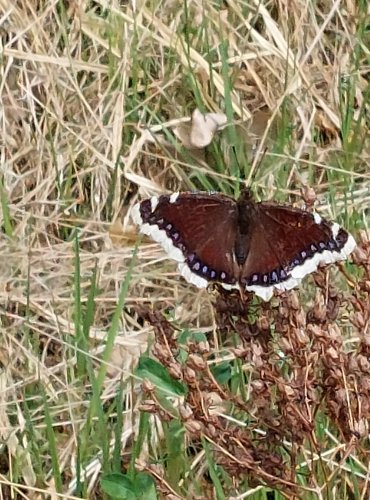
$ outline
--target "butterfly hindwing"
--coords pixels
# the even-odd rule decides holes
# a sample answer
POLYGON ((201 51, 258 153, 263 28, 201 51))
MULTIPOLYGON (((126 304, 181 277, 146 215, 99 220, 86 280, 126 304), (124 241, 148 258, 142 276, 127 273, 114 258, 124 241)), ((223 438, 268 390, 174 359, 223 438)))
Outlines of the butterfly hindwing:
POLYGON ((248 257, 244 265, 241 280, 248 290, 262 293, 264 298, 272 295, 273 288, 284 290, 292 288, 300 283, 304 276, 315 271, 320 264, 326 264, 345 259, 355 246, 353 238, 336 224, 322 219, 318 214, 314 214, 301 210, 269 203, 255 204, 256 213, 248 257))

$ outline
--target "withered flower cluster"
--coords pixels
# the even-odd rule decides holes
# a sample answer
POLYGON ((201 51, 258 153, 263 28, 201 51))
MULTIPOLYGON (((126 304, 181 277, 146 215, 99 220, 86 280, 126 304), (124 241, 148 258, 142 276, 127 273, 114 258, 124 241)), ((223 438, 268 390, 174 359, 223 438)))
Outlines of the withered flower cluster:
MULTIPOLYGON (((258 304, 253 297, 242 297, 235 293, 219 292, 215 306, 218 333, 225 351, 220 352, 206 341, 196 342, 190 341, 186 344, 187 356, 185 361, 179 361, 178 330, 158 311, 141 310, 141 315, 154 326, 155 342, 152 353, 174 379, 184 382, 188 390, 180 406, 169 410, 161 405, 151 384, 143 383, 144 395, 142 409, 151 412, 164 422, 177 419, 183 423, 189 449, 199 449, 201 439, 205 439, 212 450, 215 463, 220 466, 231 476, 233 484, 264 485, 280 489, 287 494, 299 494, 303 487, 298 485, 297 472, 305 475, 305 490, 318 486, 313 472, 318 460, 323 471, 323 476, 327 482, 351 455, 364 463, 369 463, 370 374, 370 238, 364 231, 354 254, 353 274, 347 278, 349 292, 339 292, 329 281, 329 271, 321 270, 314 275, 316 287, 312 297, 301 302, 297 291, 282 294, 268 303, 258 304), (232 374, 238 374, 239 384, 219 383, 212 367, 227 358, 232 374), (334 450, 330 461, 323 458, 328 449, 334 450)), ((166 486, 166 474, 163 470, 154 474, 158 485, 166 494, 174 494, 166 486)), ((153 470, 149 464, 147 470, 153 470)))

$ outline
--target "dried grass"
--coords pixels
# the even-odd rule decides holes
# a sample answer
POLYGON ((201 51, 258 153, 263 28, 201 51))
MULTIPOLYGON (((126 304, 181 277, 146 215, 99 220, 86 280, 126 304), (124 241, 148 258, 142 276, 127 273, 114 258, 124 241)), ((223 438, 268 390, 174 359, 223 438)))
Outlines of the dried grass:
MULTIPOLYGON (((57 498, 58 476, 52 466, 45 421, 45 400, 53 418, 63 498, 74 498, 76 479, 76 451, 90 401, 90 384, 78 378, 77 304, 76 287, 80 292, 80 306, 86 308, 94 269, 99 269, 94 316, 85 348, 94 367, 98 368, 120 288, 131 260, 135 236, 129 220, 130 207, 137 198, 158 191, 211 185, 230 191, 236 180, 232 169, 216 170, 216 156, 206 153, 190 161, 171 137, 171 127, 180 124, 198 104, 214 112, 222 111, 227 97, 237 125, 237 136, 255 167, 267 145, 266 166, 258 169, 254 186, 266 195, 296 195, 304 183, 313 184, 324 211, 347 212, 347 220, 362 226, 367 224, 369 197, 368 47, 364 32, 366 8, 352 2, 227 1, 220 10, 216 2, 189 1, 187 6, 174 0, 129 2, 0 1, 1 55, 1 160, 0 315, 1 327, 0 423, 3 453, 0 468, 1 497, 7 498, 57 498), (227 38, 227 70, 235 88, 228 94, 220 43, 227 38), (79 281, 76 285, 76 233, 79 239, 79 281), (286 136, 283 148, 274 147, 284 128, 286 136), (288 127, 282 119, 285 112, 293 120, 288 127)), ((282 336, 251 338, 232 350, 226 333, 252 327, 243 323, 244 313, 231 326, 214 305, 215 297, 183 284, 155 244, 141 245, 101 396, 107 405, 115 398, 119 381, 127 382, 135 364, 160 322, 172 331, 173 325, 158 315, 154 328, 142 322, 137 306, 171 311, 175 324, 209 333, 210 345, 217 353, 221 340, 235 359, 254 373, 249 380, 250 399, 241 401, 216 385, 207 368, 211 350, 197 351, 185 369, 200 371, 200 379, 182 375, 189 384, 192 416, 184 420, 189 442, 197 446, 202 435, 215 449, 215 459, 235 481, 228 494, 241 494, 236 477, 282 489, 287 497, 297 493, 294 458, 299 452, 305 455, 311 476, 304 487, 320 498, 336 490, 331 476, 345 474, 349 456, 358 468, 360 497, 367 498, 369 483, 367 432, 369 385, 369 249, 366 237, 357 263, 363 274, 353 267, 353 288, 344 295, 319 281, 317 296, 302 306, 295 293, 262 311, 259 322, 275 323, 282 336), (223 417, 227 400, 252 416, 253 426, 246 430, 223 417), (323 407, 334 427, 328 426, 321 446, 314 432, 315 412, 323 407), (219 407, 210 419, 204 397, 206 392, 218 393, 219 407), (277 353, 288 363, 290 378, 282 372, 277 353), (286 441, 288 462, 275 450, 286 441), (326 470, 324 480, 313 465, 318 462, 326 470), (273 392, 276 415, 269 412, 273 392)), ((121 447, 129 454, 138 424, 138 388, 126 384, 123 409, 135 417, 124 419, 121 447)), ((85 496, 102 499, 97 479, 101 470, 101 454, 95 450, 85 461, 85 496)), ((143 468, 151 471, 164 495, 186 493, 186 477, 178 489, 167 485, 166 473, 152 471, 148 452, 143 468)), ((206 497, 212 498, 201 457, 195 457, 193 466, 206 497)), ((223 163, 229 165, 227 133, 218 138, 223 163)), ((166 365, 161 344, 154 351, 166 365)), ((164 416, 153 403, 158 422, 164 416)), ((107 434, 113 446, 112 427, 107 434)), ((258 325, 258 334, 269 330, 258 325)), ((191 490, 189 499, 200 494, 191 490)))

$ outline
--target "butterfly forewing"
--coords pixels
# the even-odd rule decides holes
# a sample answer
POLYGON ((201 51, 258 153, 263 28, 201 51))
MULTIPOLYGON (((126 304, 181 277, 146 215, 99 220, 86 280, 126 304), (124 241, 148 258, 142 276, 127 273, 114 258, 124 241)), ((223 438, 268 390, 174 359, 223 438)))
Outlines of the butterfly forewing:
POLYGON ((190 281, 203 287, 210 281, 221 281, 232 284, 236 283, 236 272, 233 251, 237 227, 236 202, 230 197, 200 193, 183 193, 169 196, 161 196, 157 199, 146 200, 139 205, 143 232, 150 235, 164 247, 171 256, 171 244, 176 248, 172 254, 182 258, 174 258, 182 263, 179 266, 182 274, 190 281), (199 276, 207 283, 191 279, 192 274, 199 276))

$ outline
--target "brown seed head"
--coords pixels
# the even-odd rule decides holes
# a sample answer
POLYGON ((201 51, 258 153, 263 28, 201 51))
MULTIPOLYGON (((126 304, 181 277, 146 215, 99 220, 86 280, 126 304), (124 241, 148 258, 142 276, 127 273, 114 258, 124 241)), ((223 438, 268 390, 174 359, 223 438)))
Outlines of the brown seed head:
POLYGON ((266 391, 266 387, 265 383, 261 380, 255 380, 251 382, 251 386, 253 391, 258 394, 258 393, 262 393, 266 391))
POLYGON ((144 400, 139 406, 139 410, 142 411, 150 413, 156 413, 158 408, 156 402, 153 400, 144 400))
POLYGON ((197 379, 195 370, 187 366, 184 370, 184 379, 189 385, 193 385, 195 384, 197 379))
POLYGON ((300 307, 300 303, 297 292, 293 290, 289 295, 288 298, 288 305, 291 309, 295 310, 299 310, 301 306, 300 307))
POLYGON ((192 434, 198 435, 202 432, 203 428, 203 425, 199 422, 195 420, 192 419, 185 422, 185 428, 192 434))
POLYGON ((184 404, 179 406, 179 412, 183 420, 188 420, 193 417, 193 412, 191 408, 188 404, 184 404))
POLYGON ((323 295, 320 290, 317 290, 313 307, 311 310, 312 316, 317 322, 321 323, 325 322, 327 315, 327 311, 323 295))
POLYGON ((361 312, 355 312, 352 317, 351 320, 352 324, 359 330, 361 331, 364 329, 366 322, 366 320, 363 313, 361 312))
POLYGON ((359 240, 364 247, 370 247, 370 232, 365 230, 361 230, 359 234, 359 240))
POLYGON ((258 318, 256 323, 259 330, 264 331, 268 331, 270 327, 270 323, 269 319, 265 316, 260 316, 262 317, 258 318))
POLYGON ((334 347, 329 347, 326 351, 326 355, 329 360, 331 359, 334 362, 338 360, 339 359, 339 355, 337 351, 336 351, 334 347))
POLYGON ((168 367, 168 370, 171 376, 176 379, 178 380, 182 380, 183 375, 182 370, 179 364, 177 363, 170 363, 168 367))
POLYGON ((365 373, 370 374, 370 361, 368 357, 363 355, 358 355, 358 366, 361 372, 365 373))
POLYGON ((195 354, 190 354, 188 358, 187 365, 197 371, 201 371, 205 370, 207 365, 203 358, 199 355, 195 354))
POLYGON ((141 385, 142 385, 142 390, 143 388, 144 393, 150 394, 155 391, 155 387, 153 383, 149 380, 148 379, 144 379, 141 385))
POLYGON ((202 341, 198 343, 198 349, 199 353, 204 354, 209 353, 210 349, 210 347, 208 341, 202 341))
POLYGON ((360 265, 366 265, 368 260, 368 256, 366 251, 361 246, 357 246, 353 252, 352 255, 353 260, 355 264, 360 265))

